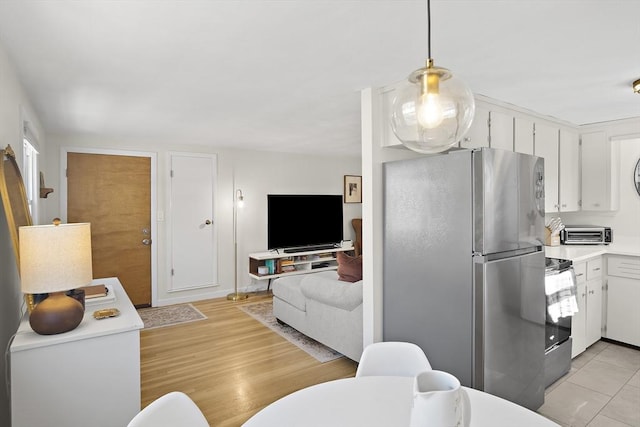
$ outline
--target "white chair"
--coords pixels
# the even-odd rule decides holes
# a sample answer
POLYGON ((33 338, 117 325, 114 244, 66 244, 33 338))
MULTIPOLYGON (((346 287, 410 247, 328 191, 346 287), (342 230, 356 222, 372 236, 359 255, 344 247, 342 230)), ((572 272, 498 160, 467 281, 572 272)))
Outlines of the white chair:
POLYGON ((363 352, 356 373, 355 377, 370 376, 396 376, 415 377, 418 373, 433 369, 432 368, 425 354, 420 347, 412 343, 406 342, 379 342, 368 345, 363 352))
POLYGON ((210 427, 206 419, 196 404, 185 394, 181 392, 171 392, 162 396, 151 403, 137 414, 129 423, 127 427, 210 427))

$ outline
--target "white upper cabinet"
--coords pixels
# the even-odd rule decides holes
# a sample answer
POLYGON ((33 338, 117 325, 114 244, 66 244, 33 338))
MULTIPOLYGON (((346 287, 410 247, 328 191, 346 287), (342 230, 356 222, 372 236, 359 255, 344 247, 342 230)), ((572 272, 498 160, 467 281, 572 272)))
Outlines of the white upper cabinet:
POLYGON ((582 171, 581 175, 582 187, 582 210, 591 211, 613 211, 618 209, 618 189, 615 165, 618 161, 617 143, 609 141, 604 131, 582 133, 582 171))
POLYGON ((560 211, 563 212, 580 211, 580 145, 578 133, 568 130, 560 129, 559 153, 559 189, 560 211))
POLYGON ((490 147, 505 150, 514 151, 513 115, 494 111, 490 111, 489 130, 489 135, 490 147))
POLYGON ((520 153, 529 154, 534 155, 534 122, 527 118, 515 117, 514 122, 514 151, 520 153))
POLYGON ((545 184, 545 213, 559 212, 559 189, 558 185, 559 171, 559 129, 545 124, 537 123, 535 125, 534 155, 544 158, 545 184))
POLYGON ((460 142, 460 148, 472 148, 489 147, 489 110, 483 106, 476 104, 475 115, 471 127, 466 135, 460 142))

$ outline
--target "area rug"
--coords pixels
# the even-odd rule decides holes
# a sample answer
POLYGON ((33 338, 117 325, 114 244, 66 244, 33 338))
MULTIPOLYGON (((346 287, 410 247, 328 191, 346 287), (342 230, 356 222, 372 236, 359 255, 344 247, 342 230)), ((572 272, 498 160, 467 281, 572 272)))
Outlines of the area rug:
POLYGON ((342 357, 341 354, 306 336, 290 326, 278 323, 273 315, 273 307, 271 301, 267 301, 239 306, 238 308, 304 351, 322 363, 330 361, 342 357))
POLYGON ((167 306, 140 309, 137 311, 144 323, 144 329, 152 329, 184 323, 207 319, 208 318, 191 304, 179 304, 167 306))

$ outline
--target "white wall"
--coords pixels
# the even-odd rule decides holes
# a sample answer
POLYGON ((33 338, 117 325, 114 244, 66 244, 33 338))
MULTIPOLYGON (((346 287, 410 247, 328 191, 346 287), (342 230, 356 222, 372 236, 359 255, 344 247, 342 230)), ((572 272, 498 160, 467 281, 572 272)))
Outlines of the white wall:
MULTIPOLYGON (((20 165, 22 157, 22 122, 27 119, 31 124, 32 128, 41 135, 39 123, 22 88, 13 66, 4 48, 0 43, 0 147, 5 148, 9 143, 14 150, 20 165)), ((3 207, 0 211, 0 348, 5 349, 10 338, 16 331, 20 318, 23 301, 12 243, 9 233, 3 207)), ((9 398, 6 392, 5 381, 5 357, 0 357, 0 425, 9 425, 9 398)), ((44 139, 40 137, 40 151, 44 152, 44 139)))
POLYGON ((361 92, 362 146, 363 204, 362 210, 363 226, 363 345, 382 340, 382 323, 383 223, 384 208, 383 191, 383 163, 390 161, 417 157, 421 155, 404 148, 382 148, 382 141, 388 131, 389 122, 384 115, 382 102, 383 94, 383 88, 367 88, 361 92))
MULTIPOLYGON (((60 147, 93 148, 146 152, 156 152, 158 162, 157 181, 157 210, 168 212, 168 158, 170 152, 213 153, 217 154, 218 170, 214 218, 218 237, 218 286, 211 288, 168 292, 169 280, 169 270, 167 241, 168 231, 166 222, 158 222, 158 231, 152 242, 157 245, 157 305, 225 296, 234 290, 233 207, 234 188, 233 181, 235 174, 235 187, 243 190, 245 201, 244 206, 238 213, 238 290, 254 290, 267 287, 267 282, 253 282, 248 275, 248 253, 265 251, 267 246, 267 193, 342 194, 343 175, 360 175, 361 160, 357 157, 312 156, 297 154, 220 149, 165 141, 124 138, 115 140, 92 136, 68 135, 50 135, 48 139, 49 153, 46 165, 47 186, 60 189, 60 147)), ((344 204, 345 239, 353 238, 350 219, 361 216, 361 204, 344 204)), ((60 191, 55 191, 46 201, 46 211, 42 218, 46 223, 60 214, 60 191)))

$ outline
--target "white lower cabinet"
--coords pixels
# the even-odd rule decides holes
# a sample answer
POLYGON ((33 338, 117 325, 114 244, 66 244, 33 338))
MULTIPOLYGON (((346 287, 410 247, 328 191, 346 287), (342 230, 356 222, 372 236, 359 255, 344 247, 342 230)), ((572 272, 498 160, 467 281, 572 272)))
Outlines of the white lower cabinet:
POLYGON ((585 333, 586 325, 586 301, 587 296, 586 287, 586 263, 573 264, 577 285, 577 297, 578 313, 574 314, 571 327, 572 345, 572 358, 575 357, 586 350, 586 337, 585 333))
POLYGON ((607 338, 640 347, 640 257, 622 256, 609 255, 607 263, 607 313, 605 334, 607 338))
POLYGON ((11 427, 102 427, 125 426, 141 409, 140 366, 140 331, 145 325, 117 278, 94 279, 93 284, 105 284, 113 293, 114 299, 109 302, 87 303, 84 317, 78 328, 63 334, 53 335, 37 335, 29 325, 28 313, 24 315, 9 350, 10 362, 11 427), (114 308, 121 314, 110 319, 96 320, 92 313, 98 309, 114 308))
POLYGON ((587 298, 587 303, 585 327, 585 332, 586 346, 588 347, 598 341, 602 336, 602 303, 603 299, 602 262, 602 256, 595 259, 587 261, 587 280, 586 284, 587 298))
POLYGON ((598 341, 602 335, 602 257, 597 257, 584 262, 576 263, 573 265, 576 277, 577 287, 577 299, 579 312, 572 319, 572 358, 583 352, 586 348, 598 341))

